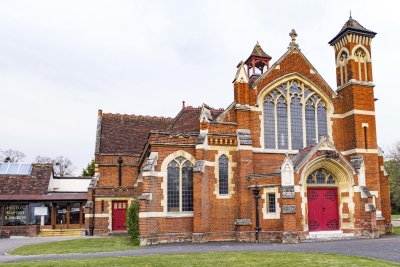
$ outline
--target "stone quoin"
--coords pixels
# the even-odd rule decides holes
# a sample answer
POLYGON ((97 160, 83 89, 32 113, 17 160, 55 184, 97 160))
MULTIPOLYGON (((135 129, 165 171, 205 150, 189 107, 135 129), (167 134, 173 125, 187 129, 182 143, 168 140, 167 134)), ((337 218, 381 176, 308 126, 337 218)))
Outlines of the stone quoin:
POLYGON ((295 243, 319 233, 333 233, 337 236, 361 236, 376 237, 391 231, 388 177, 383 168, 383 153, 377 145, 371 48, 371 44, 376 33, 367 29, 351 17, 329 44, 333 47, 337 81, 337 89, 332 89, 305 56, 296 40, 297 34, 294 29, 289 34, 291 39, 286 53, 271 65, 272 57, 265 53, 258 42, 247 60, 238 64, 233 83, 234 100, 226 109, 214 109, 205 104, 200 107, 183 106, 176 118, 170 118, 104 113, 99 109, 95 152, 96 174, 90 185, 85 213, 85 225, 89 233, 102 234, 126 230, 124 218, 126 210, 135 198, 140 200, 140 232, 141 244, 150 244, 187 241, 200 242, 229 240, 246 241, 277 241, 295 243), (257 197, 254 190, 259 190, 257 197))

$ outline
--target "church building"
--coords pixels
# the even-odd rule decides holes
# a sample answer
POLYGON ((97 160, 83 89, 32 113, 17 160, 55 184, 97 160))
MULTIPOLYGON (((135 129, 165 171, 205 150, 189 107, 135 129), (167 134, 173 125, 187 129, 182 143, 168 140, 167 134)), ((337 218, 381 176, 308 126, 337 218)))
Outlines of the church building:
POLYGON ((383 153, 377 145, 374 88, 372 66, 372 41, 376 34, 350 17, 338 34, 329 43, 333 49, 332 64, 336 65, 337 86, 333 90, 301 51, 296 41, 297 34, 293 29, 290 34, 291 41, 286 52, 275 62, 257 43, 247 60, 238 64, 233 82, 234 98, 226 109, 215 109, 205 104, 199 107, 183 106, 175 118, 128 115, 104 113, 99 109, 95 152, 96 174, 89 187, 85 216, 85 226, 92 234, 107 234, 126 230, 125 221, 127 209, 134 199, 140 199, 140 230, 141 244, 150 244, 187 241, 198 242, 232 240, 253 242, 274 241, 293 243, 306 239, 321 238, 377 237, 392 231, 388 177, 384 170, 383 153))

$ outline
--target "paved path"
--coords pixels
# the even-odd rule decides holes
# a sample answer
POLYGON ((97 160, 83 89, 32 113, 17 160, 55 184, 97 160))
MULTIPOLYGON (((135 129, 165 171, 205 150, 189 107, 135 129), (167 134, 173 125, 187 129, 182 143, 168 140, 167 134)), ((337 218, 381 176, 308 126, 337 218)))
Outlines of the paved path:
POLYGON ((0 255, 0 262, 24 261, 33 260, 55 260, 85 258, 96 258, 120 256, 131 256, 146 255, 165 254, 188 253, 217 252, 244 252, 248 251, 259 252, 300 252, 323 253, 329 253, 364 256, 400 263, 400 235, 391 235, 376 239, 368 239, 337 241, 333 241, 293 244, 282 244, 262 243, 258 244, 252 243, 226 242, 214 242, 198 244, 199 243, 181 243, 158 245, 131 250, 111 252, 105 252, 86 254, 43 255, 33 256, 22 256, 0 255))
POLYGON ((58 241, 72 239, 80 238, 79 236, 77 237, 65 236, 67 237, 12 237, 9 239, 0 239, 0 257, 6 252, 14 249, 21 246, 39 243, 58 241))
POLYGON ((393 226, 397 227, 400 226, 400 220, 392 220, 392 222, 393 226))

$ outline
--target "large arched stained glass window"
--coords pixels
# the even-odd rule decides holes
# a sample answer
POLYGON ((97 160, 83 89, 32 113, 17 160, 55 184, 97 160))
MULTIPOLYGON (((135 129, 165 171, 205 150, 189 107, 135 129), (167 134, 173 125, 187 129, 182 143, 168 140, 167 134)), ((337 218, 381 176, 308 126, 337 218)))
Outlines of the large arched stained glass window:
POLYGON ((178 157, 170 162, 167 169, 167 202, 168 212, 172 212, 193 211, 193 166, 190 161, 182 157, 178 157))
POLYGON ((303 125, 302 110, 303 108, 299 97, 293 97, 291 103, 290 107, 291 113, 291 133, 292 149, 298 150, 303 148, 303 125))
POLYGON ((227 156, 223 155, 221 155, 218 162, 219 166, 219 194, 229 194, 229 189, 228 164, 228 160, 227 156))
POLYGON ((321 136, 328 136, 328 125, 327 104, 315 92, 311 90, 305 85, 297 81, 293 80, 275 88, 266 95, 263 107, 264 139, 264 147, 268 149, 295 150, 299 150, 307 146, 313 145, 320 140, 321 136))

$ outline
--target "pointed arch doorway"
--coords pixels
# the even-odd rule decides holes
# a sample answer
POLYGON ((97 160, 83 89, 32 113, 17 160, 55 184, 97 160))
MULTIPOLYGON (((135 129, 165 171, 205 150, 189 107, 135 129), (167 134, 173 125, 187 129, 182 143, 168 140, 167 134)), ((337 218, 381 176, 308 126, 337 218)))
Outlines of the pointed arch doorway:
POLYGON ((339 212, 338 189, 336 180, 333 175, 324 169, 318 169, 307 177, 307 191, 308 213, 308 227, 310 232, 315 231, 330 231, 339 230, 339 212))

